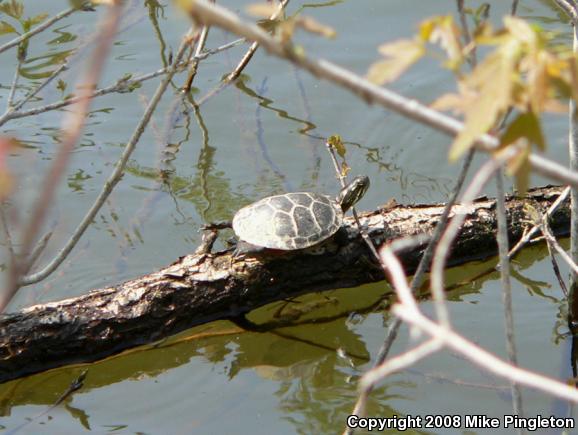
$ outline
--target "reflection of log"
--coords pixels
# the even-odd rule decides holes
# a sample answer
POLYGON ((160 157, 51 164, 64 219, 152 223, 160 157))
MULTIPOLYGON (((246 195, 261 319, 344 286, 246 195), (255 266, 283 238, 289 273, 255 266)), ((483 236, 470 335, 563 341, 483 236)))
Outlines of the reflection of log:
MULTIPOLYGON (((328 246, 324 253, 297 253, 260 259, 238 259, 232 263, 229 252, 187 255, 160 271, 105 289, 98 289, 80 297, 35 306, 0 317, 0 382, 24 375, 73 362, 92 361, 127 348, 154 341, 193 326, 217 319, 238 316, 264 304, 287 297, 332 288, 354 286, 383 279, 383 273, 371 263, 368 251, 348 219, 348 237, 339 248, 328 246)), ((431 232, 443 208, 439 205, 421 205, 409 206, 393 205, 361 216, 362 223, 375 243, 407 235, 431 232)), ((494 232, 496 225, 494 201, 480 198, 469 210, 457 205, 454 212, 468 212, 468 217, 461 233, 454 246, 450 262, 454 265, 494 255, 496 251, 494 232)), ((559 187, 546 187, 531 191, 525 200, 510 198, 507 203, 509 218, 509 232, 512 244, 520 238, 525 227, 523 205, 528 201, 543 212, 556 198, 563 189, 559 187)), ((551 218, 551 229, 558 235, 567 234, 569 226, 569 208, 567 200, 551 218)), ((408 272, 414 270, 422 251, 423 247, 400 254, 408 272)))

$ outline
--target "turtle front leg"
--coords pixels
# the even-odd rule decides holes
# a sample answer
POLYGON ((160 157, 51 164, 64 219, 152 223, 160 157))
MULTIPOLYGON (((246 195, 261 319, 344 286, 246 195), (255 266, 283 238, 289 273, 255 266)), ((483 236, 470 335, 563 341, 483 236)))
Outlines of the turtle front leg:
POLYGON ((238 240, 232 255, 233 258, 237 258, 243 256, 253 256, 261 254, 266 252, 267 248, 260 247, 241 240, 238 240))
POLYGON ((202 239, 201 243, 195 251, 195 254, 200 255, 207 254, 211 253, 215 240, 216 241, 218 234, 218 229, 203 229, 202 239))
POLYGON ((212 222, 205 225, 201 226, 200 230, 202 233, 202 239, 201 243, 197 249, 195 250, 195 254, 201 255, 210 253, 217 238, 219 230, 230 228, 232 227, 232 221, 222 221, 220 222, 212 222))
POLYGON ((220 230, 225 229, 232 228, 232 221, 221 221, 217 222, 211 222, 202 226, 200 230, 220 230))

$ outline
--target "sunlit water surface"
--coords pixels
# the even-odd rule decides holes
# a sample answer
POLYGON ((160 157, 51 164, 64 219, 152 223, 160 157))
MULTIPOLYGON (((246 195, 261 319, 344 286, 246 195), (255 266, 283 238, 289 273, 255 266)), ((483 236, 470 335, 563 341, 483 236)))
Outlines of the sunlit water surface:
MULTIPOLYGON (((228 219, 241 206, 268 194, 300 189, 337 192, 337 184, 322 138, 339 133, 347 143, 348 161, 354 172, 370 175, 373 185, 358 207, 370 210, 394 197, 399 202, 437 202, 446 200, 460 166, 446 162, 449 138, 378 107, 370 107, 352 95, 259 51, 238 86, 226 89, 200 106, 201 120, 175 103, 175 87, 167 94, 130 161, 129 170, 68 260, 46 282, 21 290, 10 309, 72 296, 150 272, 195 249, 200 239, 198 229, 205 222, 228 219)), ((84 388, 45 415, 41 414, 57 400, 84 368, 67 367, 0 386, 1 428, 9 431, 36 417, 16 433, 70 434, 77 433, 217 434, 230 433, 320 434, 341 432, 354 404, 358 377, 371 366, 390 322, 385 283, 306 296, 298 307, 320 306, 299 321, 302 325, 261 333, 242 332, 230 322, 217 322, 189 330, 165 342, 88 366, 89 371, 84 388), (337 356, 340 348, 348 357, 337 356)), ((137 123, 158 82, 153 79, 131 94, 115 94, 95 100, 81 145, 76 150, 45 227, 54 233, 39 263, 43 264, 58 251, 96 196, 137 123)), ((509 385, 445 351, 387 379, 372 395, 369 412, 373 416, 409 415, 480 414, 497 417, 512 413, 509 385)), ((304 5, 303 12, 338 30, 337 39, 329 40, 301 33, 296 37, 311 56, 321 56, 362 74, 378 56, 376 48, 382 42, 412 35, 421 19, 435 14, 455 12, 455 1, 389 0, 363 0, 338 2, 290 3, 290 12, 304 5)), ((568 378, 569 344, 564 336, 564 303, 543 247, 527 249, 512 263, 516 332, 520 365, 563 379, 568 378)), ((154 1, 131 1, 101 85, 113 84, 127 73, 135 75, 156 71, 174 52, 189 23, 169 6, 154 10, 154 1)), ((489 261, 448 271, 448 283, 457 287, 449 296, 454 327, 474 341, 505 358, 501 290, 498 273, 483 273, 495 264, 489 261)), ((15 150, 9 164, 16 184, 11 221, 25 221, 56 149, 63 112, 53 112, 9 122, 2 133, 18 137, 25 146, 15 150)), ((31 43, 25 74, 44 74, 54 69, 54 61, 34 57, 59 54, 88 42, 101 12, 79 13, 53 27, 31 43)), ((418 64, 391 87, 427 103, 453 87, 451 75, 432 60, 418 64)), ((195 82, 197 99, 208 92, 240 58, 247 47, 240 46, 202 62, 195 82)), ((560 40, 569 39, 566 24, 560 23, 548 2, 521 1, 520 14, 561 33, 560 40)), ((572 415, 573 410, 546 395, 524 390, 525 415, 572 415)), ((38 105, 54 101, 71 91, 90 50, 83 48, 62 80, 66 90, 51 86, 39 95, 38 105)), ((566 163, 566 116, 548 117, 549 156, 566 163)), ((2 55, 0 65, 0 107, 5 104, 16 63, 14 50, 2 55)), ((55 13, 69 6, 66 1, 44 2, 25 1, 25 14, 55 13)), ((235 38, 219 29, 211 29, 208 47, 215 48, 235 38)), ((393 355, 405 351, 415 341, 404 328, 393 348, 393 355)), ((256 321, 265 321, 281 310, 278 303, 251 314, 256 321)), ((509 8, 509 2, 493 0, 491 10, 495 23, 509 8)), ((463 429, 422 430, 431 433, 463 433, 463 429)), ((225 2, 240 11, 244 11, 242 2, 225 2)), ((186 77, 180 75, 173 82, 179 87, 186 77)), ((422 303, 425 312, 433 312, 429 302, 422 303)), ((537 176, 534 185, 545 184, 537 176)))

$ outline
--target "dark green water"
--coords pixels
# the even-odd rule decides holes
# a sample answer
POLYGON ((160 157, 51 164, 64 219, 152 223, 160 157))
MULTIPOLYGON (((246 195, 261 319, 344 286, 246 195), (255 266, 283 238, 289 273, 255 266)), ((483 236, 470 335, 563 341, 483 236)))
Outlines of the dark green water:
MULTIPOLYGON (((197 116, 178 105, 174 89, 168 92, 130 161, 130 169, 68 260, 47 281, 21 290, 10 309, 76 295, 150 272, 195 249, 200 239, 198 229, 205 222, 230 218, 237 208, 263 196, 288 190, 309 189, 332 193, 339 189, 322 139, 340 133, 348 147, 348 162, 354 172, 370 175, 373 185, 358 207, 369 210, 393 197, 399 202, 444 202, 460 167, 447 163, 448 138, 380 108, 370 107, 344 91, 259 51, 238 86, 227 88, 202 105, 197 116)), ((18 434, 135 433, 157 434, 290 433, 316 434, 341 432, 355 401, 358 378, 369 368, 381 344, 390 319, 383 296, 388 287, 384 283, 308 296, 297 303, 266 306, 251 315, 259 323, 294 310, 306 312, 293 326, 261 334, 242 331, 228 321, 198 327, 162 343, 84 367, 67 367, 0 386, 0 426, 6 433, 49 408, 85 368, 89 370, 84 388, 54 409, 19 430, 18 434)), ((508 385, 446 351, 388 378, 373 394, 369 413, 376 416, 406 415, 483 414, 497 418, 512 412, 508 385)), ((116 94, 96 99, 81 145, 76 150, 46 224, 55 233, 39 263, 44 264, 62 246, 100 190, 158 82, 153 79, 131 94, 116 94)), ((434 14, 455 13, 455 1, 360 0, 338 2, 290 3, 290 12, 299 9, 338 30, 335 41, 301 33, 296 37, 310 55, 321 56, 362 74, 377 57, 378 44, 413 34, 419 21, 434 14)), ((525 250, 514 262, 513 291, 520 365, 560 379, 568 378, 568 347, 564 334, 563 300, 543 247, 525 250)), ((158 70, 175 50, 189 23, 169 6, 156 10, 153 2, 131 1, 101 85, 113 84, 127 73, 142 74, 158 70)), ((477 277, 491 262, 448 271, 448 284, 459 284, 449 298, 454 327, 477 343, 505 358, 500 282, 496 272, 477 277)), ((20 138, 26 146, 14 151, 9 163, 17 187, 13 205, 15 225, 26 218, 56 149, 63 112, 51 112, 7 123, 0 132, 20 138)), ((59 56, 88 41, 101 12, 75 14, 32 41, 22 86, 51 71, 59 56)), ((451 75, 434 61, 422 62, 391 87, 427 103, 453 87, 451 75)), ((212 57, 200 65, 195 98, 203 97, 239 60, 247 47, 241 46, 212 57)), ((561 42, 570 35, 547 2, 522 1, 519 14, 559 32, 561 42)), ((526 415, 572 415, 573 410, 543 394, 523 390, 526 415)), ((566 116, 547 117, 548 156, 566 163, 566 116)), ((16 62, 14 50, 0 54, 0 112, 4 109, 16 62)), ((67 1, 42 2, 24 1, 26 14, 55 13, 68 7, 67 1)), ((85 47, 62 79, 70 92, 89 53, 85 47)), ((236 39, 219 29, 210 30, 209 49, 236 39)), ((51 85, 31 107, 61 99, 62 91, 51 85)), ((392 351, 401 353, 415 342, 404 328, 392 351)), ((509 1, 492 1, 491 11, 495 22, 509 9, 509 1)), ((243 12, 243 2, 222 3, 243 12)), ((464 433, 462 429, 440 429, 434 433, 464 433)), ((179 87, 186 78, 181 74, 173 82, 179 87)), ((434 311, 428 302, 423 303, 425 313, 434 311)), ((532 184, 545 184, 537 176, 532 184)))

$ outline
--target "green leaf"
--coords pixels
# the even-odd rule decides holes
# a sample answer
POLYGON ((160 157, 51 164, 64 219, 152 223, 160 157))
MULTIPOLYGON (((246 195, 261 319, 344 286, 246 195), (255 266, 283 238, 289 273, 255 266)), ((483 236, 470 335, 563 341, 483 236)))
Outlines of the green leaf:
POLYGON ((0 12, 1 12, 15 19, 20 21, 23 13, 23 5, 19 1, 15 0, 10 0, 0 4, 0 12))
POLYGON ((3 35, 12 33, 19 34, 19 32, 9 23, 5 21, 0 21, 0 35, 3 35))
POLYGON ((66 82, 65 82, 61 79, 59 79, 57 83, 57 89, 63 92, 65 91, 67 86, 66 82))
POLYGON ((533 112, 519 114, 516 118, 508 127, 501 137, 501 146, 506 146, 517 141, 519 138, 526 138, 531 143, 536 144, 541 151, 545 150, 546 145, 539 119, 533 112))
POLYGON ((530 184, 531 167, 529 160, 530 152, 531 148, 529 143, 523 139, 523 148, 512 158, 508 162, 506 166, 506 173, 511 176, 515 176, 515 184, 518 191, 522 195, 526 193, 530 184))
POLYGON ((34 26, 40 23, 45 20, 48 16, 48 14, 47 13, 43 13, 27 19, 23 21, 22 25, 25 32, 27 32, 34 26))
POLYGON ((332 136, 328 138, 327 143, 329 146, 336 150, 340 157, 344 158, 346 154, 346 149, 340 136, 338 135, 332 135, 332 136))
POLYGON ((87 3, 86 0, 69 0, 69 3, 72 8, 76 9, 80 9, 84 8, 86 3, 87 3))

